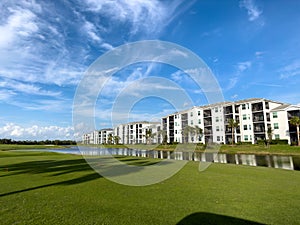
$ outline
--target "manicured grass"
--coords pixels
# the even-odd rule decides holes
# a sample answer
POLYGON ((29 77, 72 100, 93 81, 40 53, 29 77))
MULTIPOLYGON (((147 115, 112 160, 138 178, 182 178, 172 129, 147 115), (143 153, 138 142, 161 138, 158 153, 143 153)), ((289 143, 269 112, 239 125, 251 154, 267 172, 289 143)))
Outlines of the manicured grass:
POLYGON ((56 148, 64 148, 67 146, 50 145, 27 145, 11 144, 0 144, 0 151, 3 150, 1 151, 10 150, 15 150, 32 149, 39 149, 56 148))
POLYGON ((281 145, 272 145, 268 148, 263 145, 233 145, 235 146, 227 145, 222 145, 220 149, 220 152, 227 153, 246 153, 265 154, 277 154, 296 155, 300 155, 300 148, 299 146, 281 145))
MULTIPOLYGON (((198 172, 198 162, 188 162, 184 168, 171 178, 160 183, 148 186, 140 187, 125 186, 111 182, 93 171, 80 156, 41 152, 12 152, 6 151, 0 153, 0 224, 71 224, 164 224, 257 224, 253 222, 268 224, 299 224, 300 218, 300 172, 258 167, 251 167, 238 165, 212 164, 205 172, 198 172)), ((156 161, 152 159, 126 158, 119 159, 134 165, 147 165, 156 161)))

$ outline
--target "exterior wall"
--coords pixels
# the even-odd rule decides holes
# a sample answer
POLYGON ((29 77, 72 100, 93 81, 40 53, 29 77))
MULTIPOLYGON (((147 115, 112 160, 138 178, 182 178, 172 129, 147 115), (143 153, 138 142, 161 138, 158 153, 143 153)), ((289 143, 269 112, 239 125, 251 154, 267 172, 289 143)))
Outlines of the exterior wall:
POLYGON ((271 127, 273 131, 272 139, 287 139, 290 145, 291 141, 290 140, 289 127, 287 111, 283 110, 285 111, 275 111, 271 112, 271 127))
POLYGON ((225 135, 224 118, 223 109, 223 105, 219 104, 221 105, 215 105, 215 106, 211 108, 212 120, 212 139, 214 143, 224 143, 225 139, 225 135))

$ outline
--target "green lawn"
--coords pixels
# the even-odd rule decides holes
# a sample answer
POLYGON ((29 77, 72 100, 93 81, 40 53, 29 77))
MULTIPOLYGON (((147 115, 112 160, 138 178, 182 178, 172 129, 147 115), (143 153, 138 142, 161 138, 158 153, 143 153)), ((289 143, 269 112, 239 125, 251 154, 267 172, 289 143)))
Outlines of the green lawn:
MULTIPOLYGON (((254 224, 258 223, 267 224, 299 224, 300 218, 300 172, 258 167, 252 167, 237 165, 213 164, 204 172, 198 172, 198 162, 188 162, 184 168, 171 178, 159 184, 141 187, 124 186, 110 181, 102 177, 93 171, 80 156, 41 152, 18 152, 0 151, 0 224, 125 224, 131 225, 154 224, 254 224)), ((132 164, 145 165, 155 161, 151 159, 127 158, 119 158, 132 164)))
POLYGON ((39 149, 56 148, 65 148, 68 146, 51 145, 27 145, 11 144, 0 144, 0 151, 3 150, 1 151, 11 150, 15 150, 32 149, 39 149))

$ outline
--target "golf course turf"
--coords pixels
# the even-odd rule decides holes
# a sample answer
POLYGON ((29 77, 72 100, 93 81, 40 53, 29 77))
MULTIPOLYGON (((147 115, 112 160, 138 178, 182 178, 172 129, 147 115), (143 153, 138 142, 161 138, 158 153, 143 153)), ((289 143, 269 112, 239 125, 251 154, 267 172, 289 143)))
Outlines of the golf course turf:
MULTIPOLYGON (((157 184, 138 187, 126 186, 111 182, 94 171, 89 166, 81 156, 42 152, 20 152, 0 151, 0 224, 140 224, 249 224, 299 224, 300 218, 300 172, 269 168, 224 164, 213 164, 203 172, 198 171, 199 162, 188 162, 185 167, 169 179, 157 184)), ((139 158, 119 157, 119 160, 129 162, 133 165, 146 166, 156 161, 155 159, 139 158)))

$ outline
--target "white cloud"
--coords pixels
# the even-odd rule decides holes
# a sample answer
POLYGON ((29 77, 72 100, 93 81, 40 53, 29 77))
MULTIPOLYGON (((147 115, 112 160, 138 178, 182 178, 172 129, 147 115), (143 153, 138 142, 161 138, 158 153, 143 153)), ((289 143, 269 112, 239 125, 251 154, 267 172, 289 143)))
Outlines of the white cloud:
POLYGON ((291 63, 285 66, 279 70, 280 74, 280 78, 282 79, 286 79, 292 77, 300 75, 300 60, 296 60, 291 63))
POLYGON ((230 78, 229 79, 229 83, 225 90, 229 90, 235 87, 239 80, 242 74, 242 73, 251 68, 252 64, 252 62, 250 61, 243 61, 245 62, 240 62, 235 65, 235 71, 234 75, 230 78))
MULTIPOLYGON (((135 34, 141 31, 150 34, 157 34, 175 18, 180 12, 186 8, 180 4, 184 1, 180 1, 178 0, 170 2, 166 2, 155 0, 133 0, 129 1, 125 0, 114 1, 92 0, 88 0, 85 2, 87 5, 89 10, 100 14, 105 15, 111 19, 123 23, 127 23, 131 24, 131 33, 135 34), (175 10, 179 8, 181 5, 179 12, 175 13, 175 10)), ((193 3, 186 4, 184 5, 189 5, 193 3)))
POLYGON ((241 8, 245 8, 247 10, 248 16, 249 21, 254 21, 258 19, 261 15, 263 11, 262 10, 258 8, 259 7, 255 5, 254 0, 243 0, 241 1, 240 2, 240 6, 241 8))
POLYGON ((97 34, 97 30, 95 26, 93 26, 95 25, 87 21, 86 20, 83 26, 84 30, 93 41, 100 42, 102 41, 101 36, 100 38, 97 34))
POLYGON ((27 37, 34 33, 38 32, 38 27, 35 21, 36 17, 36 15, 32 12, 29 10, 18 7, 16 8, 8 8, 8 10, 10 14, 7 19, 6 23, 2 24, 0 27, 0 48, 5 48, 10 45, 14 43, 19 36, 27 37))
POLYGON ((266 53, 262 51, 258 51, 256 52, 255 53, 256 58, 259 58, 257 59, 264 57, 262 56, 266 53))
POLYGON ((246 62, 241 62, 237 64, 238 72, 243 72, 248 69, 251 68, 252 62, 250 61, 244 61, 246 62))
POLYGON ((26 127, 16 124, 12 123, 8 123, 1 127, 0 128, 0 136, 4 138, 9 138, 17 140, 34 140, 59 139, 64 140, 69 139, 74 140, 74 132, 72 127, 47 126, 31 125, 33 126, 26 127))
POLYGON ((21 82, 9 79, 5 79, 2 81, 0 81, 0 87, 7 89, 11 89, 14 91, 15 91, 32 95, 39 95, 56 97, 60 96, 61 92, 57 92, 44 90, 40 87, 32 84, 21 82))
POLYGON ((11 99, 12 97, 16 95, 16 93, 10 90, 0 90, 0 101, 7 101, 11 99))

